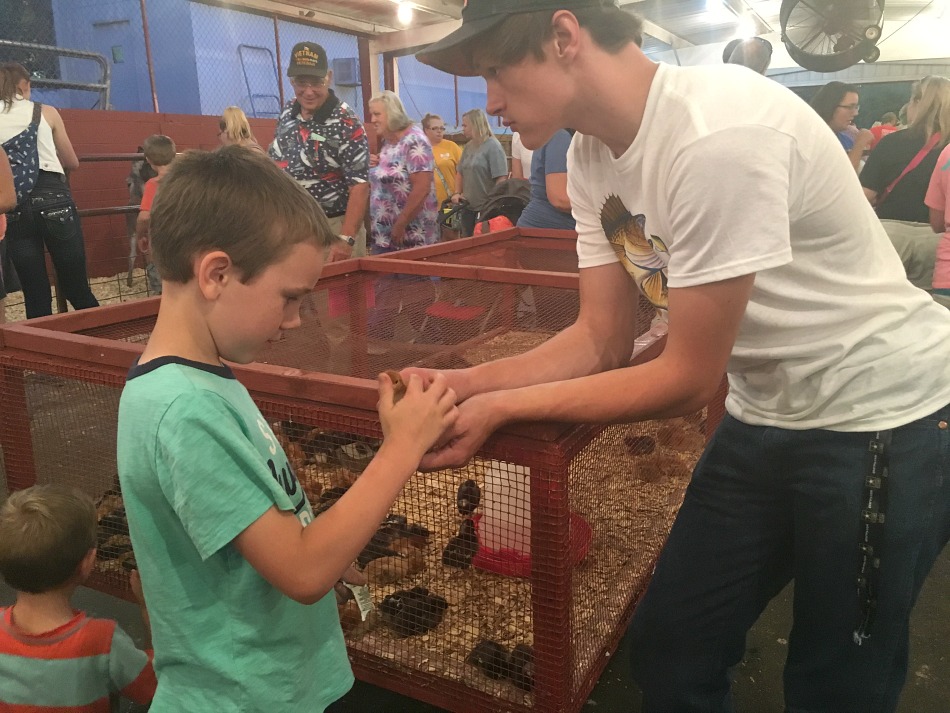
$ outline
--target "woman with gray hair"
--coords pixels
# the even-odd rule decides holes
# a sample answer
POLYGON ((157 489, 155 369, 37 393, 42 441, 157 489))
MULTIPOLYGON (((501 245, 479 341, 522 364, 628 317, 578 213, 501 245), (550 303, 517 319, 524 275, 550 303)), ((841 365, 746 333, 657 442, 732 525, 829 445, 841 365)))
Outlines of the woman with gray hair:
POLYGON ((487 117, 482 109, 472 109, 464 114, 462 120, 463 133, 468 140, 464 147, 456 183, 456 192, 452 197, 453 203, 468 202, 468 210, 463 211, 463 238, 473 234, 477 214, 484 204, 494 185, 506 179, 508 174, 507 158, 499 141, 494 137, 489 126, 487 117))
POLYGON ((431 145, 423 131, 409 118, 399 97, 388 89, 376 95, 369 101, 370 121, 380 139, 379 153, 371 156, 369 176, 371 189, 370 200, 370 214, 372 226, 372 254, 378 254, 435 242, 438 235, 436 198, 433 181, 434 159, 431 145))

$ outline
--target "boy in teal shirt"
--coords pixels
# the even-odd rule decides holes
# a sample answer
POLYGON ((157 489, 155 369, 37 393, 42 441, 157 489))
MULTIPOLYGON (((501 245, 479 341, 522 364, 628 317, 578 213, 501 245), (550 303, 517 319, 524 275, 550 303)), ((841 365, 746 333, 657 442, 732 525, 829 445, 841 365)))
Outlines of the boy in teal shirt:
POLYGON ((299 303, 314 287, 322 267, 322 256, 333 236, 319 207, 303 189, 265 158, 235 146, 212 153, 190 152, 179 159, 165 178, 151 215, 152 257, 163 278, 163 297, 156 324, 142 357, 131 371, 119 405, 118 466, 131 535, 151 616, 158 687, 150 713, 189 711, 322 711, 347 691, 353 682, 332 589, 374 533, 422 456, 457 417, 454 394, 441 379, 427 388, 414 376, 404 398, 394 406, 392 381, 381 374, 379 410, 385 439, 374 461, 338 503, 317 518, 273 432, 246 391, 222 360, 247 364, 283 330, 300 326, 299 303))

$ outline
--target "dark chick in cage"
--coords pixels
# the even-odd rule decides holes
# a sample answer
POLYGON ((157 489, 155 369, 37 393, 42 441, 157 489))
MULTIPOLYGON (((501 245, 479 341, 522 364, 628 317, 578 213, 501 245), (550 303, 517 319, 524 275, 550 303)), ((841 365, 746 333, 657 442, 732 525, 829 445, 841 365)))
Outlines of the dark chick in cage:
POLYGON ((472 479, 468 479, 462 483, 459 487, 457 495, 457 502, 458 510, 461 515, 468 516, 472 515, 480 503, 481 497, 481 490, 477 483, 472 479))
POLYGON ((513 650, 509 658, 508 667, 508 676, 516 687, 524 691, 531 691, 534 684, 534 677, 535 669, 533 648, 525 644, 519 644, 513 650))
POLYGON ((507 678, 519 689, 525 691, 531 691, 533 687, 535 669, 533 648, 526 644, 519 644, 509 653, 508 649, 503 645, 491 640, 484 639, 479 641, 466 658, 466 662, 475 666, 490 679, 495 680, 507 678))
POLYGON ((441 622, 448 605, 443 597, 429 592, 428 588, 416 586, 409 590, 400 590, 385 597, 379 607, 380 614, 384 622, 400 636, 411 636, 425 633, 438 626, 441 622))
POLYGON ((506 647, 492 640, 480 640, 466 658, 466 662, 475 666, 491 679, 496 680, 507 677, 509 669, 509 653, 506 647))
POLYGON ((462 521, 458 535, 454 536, 450 539, 443 552, 442 561, 444 565, 463 569, 471 567, 472 560, 478 551, 478 538, 474 522, 467 518, 462 521))

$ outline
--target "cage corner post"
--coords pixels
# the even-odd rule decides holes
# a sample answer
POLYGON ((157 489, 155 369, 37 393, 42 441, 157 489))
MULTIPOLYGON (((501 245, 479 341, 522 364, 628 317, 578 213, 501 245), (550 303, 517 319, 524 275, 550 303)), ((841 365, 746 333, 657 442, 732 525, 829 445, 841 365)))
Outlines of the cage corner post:
POLYGON ((552 444, 551 450, 541 455, 542 467, 531 467, 531 550, 532 614, 534 633, 535 671, 534 710, 540 713, 565 713, 573 700, 574 676, 574 654, 571 610, 573 601, 572 578, 569 479, 570 459, 552 444))
POLYGON ((0 394, 2 398, 0 405, 0 447, 2 447, 8 492, 30 487, 36 483, 36 470, 26 393, 25 372, 23 368, 14 365, 4 359, 0 359, 0 394))

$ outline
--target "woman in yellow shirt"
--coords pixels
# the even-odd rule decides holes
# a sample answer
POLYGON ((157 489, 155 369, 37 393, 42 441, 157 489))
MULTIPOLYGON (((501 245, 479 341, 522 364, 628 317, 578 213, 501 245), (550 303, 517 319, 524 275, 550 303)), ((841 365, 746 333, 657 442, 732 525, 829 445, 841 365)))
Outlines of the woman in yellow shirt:
POLYGON ((440 116, 432 114, 426 114, 422 121, 424 131, 432 146, 435 162, 434 180, 438 205, 440 205, 456 191, 456 178, 458 165, 462 154, 462 148, 454 142, 443 138, 445 131, 445 123, 440 116))

